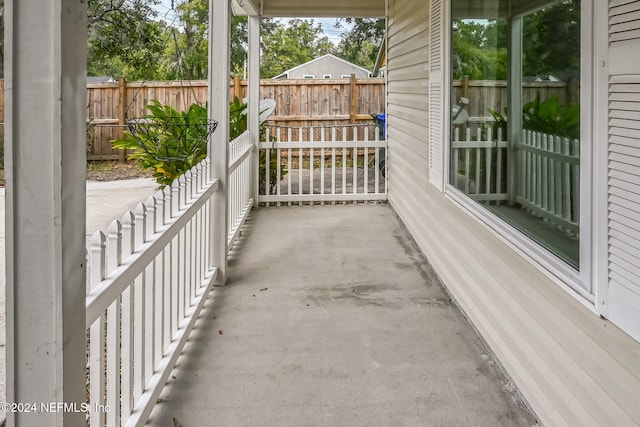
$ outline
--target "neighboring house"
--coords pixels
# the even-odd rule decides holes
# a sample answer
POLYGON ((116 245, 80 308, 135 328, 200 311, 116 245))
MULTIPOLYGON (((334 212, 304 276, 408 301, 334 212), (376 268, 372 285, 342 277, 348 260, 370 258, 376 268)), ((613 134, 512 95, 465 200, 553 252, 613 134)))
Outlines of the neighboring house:
POLYGON ((279 75, 274 77, 274 79, 330 79, 349 78, 351 74, 355 74, 356 78, 366 78, 371 77, 371 71, 330 54, 326 54, 284 72, 279 75))
POLYGON ((113 77, 109 76, 87 76, 87 83, 92 84, 103 83, 110 82, 114 82, 116 81, 113 77))

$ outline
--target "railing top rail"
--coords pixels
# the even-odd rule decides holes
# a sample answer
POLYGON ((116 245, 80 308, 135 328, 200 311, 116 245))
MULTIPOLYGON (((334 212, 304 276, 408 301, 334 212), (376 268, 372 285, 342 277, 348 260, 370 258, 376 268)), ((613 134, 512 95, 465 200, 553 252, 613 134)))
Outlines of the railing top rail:
POLYGON ((304 129, 315 129, 338 128, 363 127, 371 127, 376 126, 372 117, 372 122, 362 123, 355 123, 337 124, 315 125, 309 125, 297 126, 283 125, 271 124, 267 123, 266 126, 270 128, 295 129, 293 130, 304 129))
POLYGON ((259 146, 260 149, 293 149, 300 148, 304 149, 315 148, 325 148, 329 149, 334 148, 384 148, 388 145, 386 140, 356 140, 352 141, 346 140, 329 140, 321 141, 316 140, 312 141, 285 141, 281 142, 275 141, 260 141, 259 146))

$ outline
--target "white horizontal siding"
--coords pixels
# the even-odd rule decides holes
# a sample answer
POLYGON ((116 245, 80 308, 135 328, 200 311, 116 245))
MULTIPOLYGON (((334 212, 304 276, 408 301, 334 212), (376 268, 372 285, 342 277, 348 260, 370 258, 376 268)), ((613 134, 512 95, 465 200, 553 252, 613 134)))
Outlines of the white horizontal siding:
MULTIPOLYGON (((489 230, 428 183, 428 62, 429 35, 426 30, 403 41, 403 32, 420 12, 420 20, 427 22, 428 0, 390 0, 389 30, 394 32, 394 42, 389 44, 388 85, 388 104, 389 146, 392 165, 389 172, 390 202, 451 293, 497 356, 544 424, 573 426, 640 425, 640 406, 636 403, 640 392, 640 344, 606 320, 599 318, 489 230), (394 69, 409 67, 419 63, 425 66, 413 77, 394 69), (422 58, 406 58, 411 52, 421 52, 422 58), (409 112, 416 107, 418 115, 409 112), (403 47, 395 50, 394 43, 403 47)), ((612 135, 615 153, 626 156, 640 147, 627 128, 612 135)), ((615 194, 610 195, 610 202, 628 198, 634 183, 628 172, 620 171, 610 177, 612 183, 624 182, 615 194)), ((612 220, 610 244, 635 231, 638 225, 622 226, 612 220)), ((626 253, 615 261, 628 267, 629 259, 640 251, 640 246, 634 243, 620 246, 626 253)), ((626 94, 617 100, 627 111, 636 111, 635 95, 626 94)), ((615 215, 639 218, 634 209, 622 208, 615 215)), ((628 284, 626 267, 615 279, 628 284)), ((624 294, 627 287, 620 286, 618 293, 624 294)), ((631 165, 619 158, 618 163, 631 165)))
POLYGON ((640 0, 612 0, 609 4, 609 97, 608 120, 609 131, 608 150, 608 254, 609 281, 605 298, 605 312, 606 316, 640 341, 640 177, 640 61, 636 53, 640 50, 640 0))
MULTIPOLYGON (((389 6, 391 12, 388 23, 388 52, 387 71, 388 85, 388 115, 393 115, 395 120, 388 120, 388 136, 394 135, 398 144, 389 147, 389 155, 390 171, 394 169, 394 162, 417 175, 426 183, 428 170, 428 145, 424 138, 428 131, 428 47, 423 42, 429 29, 428 20, 428 6, 425 2, 390 1, 389 6)), ((389 185, 390 191, 397 185, 403 185, 389 172, 389 185)))

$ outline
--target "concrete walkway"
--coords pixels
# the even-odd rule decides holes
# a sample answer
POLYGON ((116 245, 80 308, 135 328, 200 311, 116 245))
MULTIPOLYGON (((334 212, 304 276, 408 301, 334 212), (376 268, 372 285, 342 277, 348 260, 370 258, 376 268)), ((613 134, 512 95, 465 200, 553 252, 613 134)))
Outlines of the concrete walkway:
POLYGON ((151 416, 151 426, 173 426, 173 417, 184 427, 201 426, 530 426, 537 423, 520 402, 457 308, 453 305, 431 269, 387 205, 352 205, 342 206, 264 208, 253 213, 231 257, 228 286, 214 289, 172 376, 151 416))

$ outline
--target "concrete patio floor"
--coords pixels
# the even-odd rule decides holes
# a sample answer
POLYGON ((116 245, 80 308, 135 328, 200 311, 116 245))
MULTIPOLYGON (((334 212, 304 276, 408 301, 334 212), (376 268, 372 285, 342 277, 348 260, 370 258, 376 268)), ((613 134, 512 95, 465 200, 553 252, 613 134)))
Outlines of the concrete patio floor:
POLYGON ((203 426, 530 426, 536 424, 456 306, 450 300, 425 258, 420 254, 388 204, 263 208, 253 212, 230 258, 228 285, 213 290, 148 424, 152 426, 174 426, 173 417, 184 427, 203 426))

